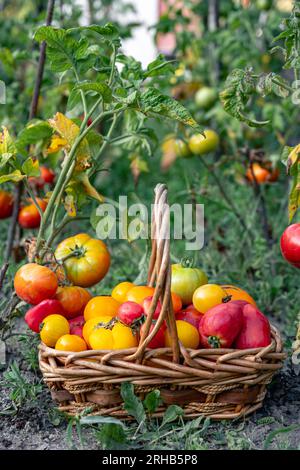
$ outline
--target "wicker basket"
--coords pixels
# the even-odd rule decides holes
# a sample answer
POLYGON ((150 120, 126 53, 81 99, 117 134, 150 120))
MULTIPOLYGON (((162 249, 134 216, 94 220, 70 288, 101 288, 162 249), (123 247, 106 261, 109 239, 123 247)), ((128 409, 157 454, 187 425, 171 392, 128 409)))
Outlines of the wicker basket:
POLYGON ((161 417, 169 404, 177 404, 183 408, 185 418, 194 418, 202 414, 215 419, 232 419, 247 415, 261 407, 266 393, 266 387, 270 382, 274 373, 281 368, 285 355, 282 351, 282 343, 279 332, 272 325, 272 342, 268 347, 244 350, 224 349, 185 349, 178 341, 175 319, 170 298, 171 270, 170 264, 169 213, 166 186, 159 184, 155 190, 155 201, 152 222, 152 251, 150 262, 148 284, 156 287, 150 311, 145 324, 144 332, 137 348, 125 350, 100 351, 90 350, 78 353, 62 352, 40 344, 39 361, 44 380, 50 389, 53 399, 59 403, 59 409, 71 415, 75 415, 88 408, 89 413, 96 415, 109 415, 123 419, 132 419, 124 409, 120 392, 122 382, 132 382, 135 386, 135 393, 142 398, 151 390, 160 389, 162 404, 153 416, 161 417), (172 340, 172 348, 150 349, 146 346, 156 333, 165 320, 172 340), (163 307, 154 329, 149 333, 152 317, 159 298, 163 307))

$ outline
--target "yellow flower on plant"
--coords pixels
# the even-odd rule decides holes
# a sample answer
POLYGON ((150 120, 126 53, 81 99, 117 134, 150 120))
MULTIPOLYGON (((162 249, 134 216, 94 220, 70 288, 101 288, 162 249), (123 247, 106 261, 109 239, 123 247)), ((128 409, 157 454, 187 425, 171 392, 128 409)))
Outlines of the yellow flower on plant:
POLYGON ((57 135, 53 135, 51 139, 51 141, 50 145, 47 150, 47 153, 50 154, 55 153, 64 148, 67 144, 68 143, 66 139, 62 138, 61 137, 57 135))

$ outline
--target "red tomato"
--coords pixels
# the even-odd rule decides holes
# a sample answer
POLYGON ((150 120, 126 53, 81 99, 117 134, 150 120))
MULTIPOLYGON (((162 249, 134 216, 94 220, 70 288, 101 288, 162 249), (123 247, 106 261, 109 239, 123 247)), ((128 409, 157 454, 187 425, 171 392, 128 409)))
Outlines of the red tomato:
MULTIPOLYGON (((145 315, 148 315, 150 310, 151 303, 152 303, 153 296, 149 296, 145 298, 143 302, 143 306, 145 315)), ((161 304, 160 300, 158 300, 157 305, 152 318, 156 320, 159 316, 161 309, 161 304)))
MULTIPOLYGON (((163 324, 158 331, 154 337, 147 346, 147 348, 153 349, 162 348, 165 346, 165 328, 166 330, 165 324, 163 324)), ((154 329, 155 323, 151 323, 150 329, 149 333, 154 329)), ((144 323, 141 327, 140 332, 142 336, 142 334, 144 330, 145 325, 144 323)))
POLYGON ((140 305, 136 303, 131 301, 127 301, 120 305, 119 309, 118 307, 117 315, 120 320, 127 325, 131 325, 132 322, 142 317, 143 313, 144 313, 143 309, 140 305))
POLYGON ((46 317, 53 314, 56 314, 66 316, 63 308, 59 301, 55 299, 46 299, 41 302, 28 310, 25 315, 24 319, 30 329, 35 332, 39 333, 41 324, 46 317))
POLYGON ((71 335, 77 335, 83 338, 83 326, 85 322, 83 314, 69 320, 70 332, 71 335))
POLYGON ((17 272, 14 279, 14 288, 19 298, 30 304, 36 305, 44 300, 53 298, 56 292, 58 285, 58 281, 56 275, 49 268, 33 263, 29 263, 22 266, 17 272))
POLYGON ((8 192, 0 190, 0 219, 4 219, 9 217, 12 215, 13 209, 13 205, 14 201, 13 200, 13 196, 8 192))
POLYGON ((34 186, 39 189, 43 188, 45 184, 52 184, 54 181, 56 175, 55 174, 53 170, 48 168, 44 166, 40 166, 40 176, 36 177, 31 177, 29 178, 29 182, 31 186, 34 186))
MULTIPOLYGON (((29 228, 31 229, 39 227, 41 218, 38 210, 35 205, 34 203, 27 205, 20 209, 18 219, 19 225, 24 228, 29 228)), ((39 206, 42 210, 44 212, 47 206, 47 204, 44 200, 40 199, 36 199, 39 206)))
POLYGON ((296 223, 291 225, 286 228, 281 237, 280 243, 282 255, 289 263, 298 268, 300 268, 300 223, 296 223))
POLYGON ((206 348, 230 348, 234 340, 235 340, 242 328, 243 320, 243 310, 242 306, 234 302, 228 302, 228 303, 217 305, 206 312, 202 317, 199 324, 200 342, 206 348))
POLYGON ((54 181, 56 175, 55 174, 53 170, 44 166, 42 166, 40 167, 41 177, 45 184, 52 184, 54 181))
POLYGON ((238 336, 235 341, 234 346, 235 348, 240 349, 256 348, 268 346, 271 342, 271 333, 270 324, 267 318, 256 308, 250 304, 246 304, 243 308, 243 321, 242 328, 238 336))
POLYGON ((180 311, 176 314, 176 320, 182 320, 187 322, 194 326, 198 329, 200 321, 203 315, 203 314, 196 310, 193 305, 191 305, 187 307, 187 308, 180 311))

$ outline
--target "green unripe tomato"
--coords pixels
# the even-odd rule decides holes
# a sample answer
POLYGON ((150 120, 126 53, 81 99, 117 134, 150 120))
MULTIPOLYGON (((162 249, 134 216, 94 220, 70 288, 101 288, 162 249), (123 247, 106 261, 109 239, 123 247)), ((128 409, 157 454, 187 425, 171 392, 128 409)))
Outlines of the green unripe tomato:
POLYGON ((204 135, 200 134, 200 133, 192 135, 189 140, 188 145, 191 152, 196 155, 201 155, 212 152, 218 147, 219 143, 219 136, 214 130, 208 129, 204 131, 204 135))
POLYGON ((193 156, 191 153, 188 145, 185 141, 180 139, 176 139, 175 141, 174 148, 176 156, 180 158, 187 158, 193 156))
POLYGON ((195 96, 195 102, 198 107, 202 109, 209 109, 216 101, 218 97, 217 91, 213 88, 207 87, 201 87, 197 92, 195 96))
POLYGON ((171 292, 175 293, 180 296, 182 301, 183 305, 187 305, 191 304, 194 292, 198 287, 202 285, 207 284, 208 280, 207 276, 201 269, 197 268, 185 267, 180 264, 172 264, 171 288, 171 292))
POLYGON ((266 11, 271 9, 273 2, 272 0, 256 0, 256 6, 259 10, 263 10, 266 11))

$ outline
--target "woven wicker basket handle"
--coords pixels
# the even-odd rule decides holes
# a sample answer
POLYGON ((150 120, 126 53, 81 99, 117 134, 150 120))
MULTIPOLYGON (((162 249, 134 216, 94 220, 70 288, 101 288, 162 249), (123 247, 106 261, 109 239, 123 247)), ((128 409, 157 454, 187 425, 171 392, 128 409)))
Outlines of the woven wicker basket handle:
POLYGON ((158 184, 155 189, 155 199, 153 209, 151 230, 152 248, 148 276, 148 285, 155 286, 155 290, 149 312, 144 327, 137 350, 129 359, 142 362, 145 350, 160 328, 165 320, 172 343, 173 361, 179 363, 180 352, 175 319, 172 305, 171 294, 170 238, 170 210, 167 198, 167 187, 163 184, 158 184), (152 331, 150 331, 154 313, 160 299, 162 307, 159 316, 152 331))

